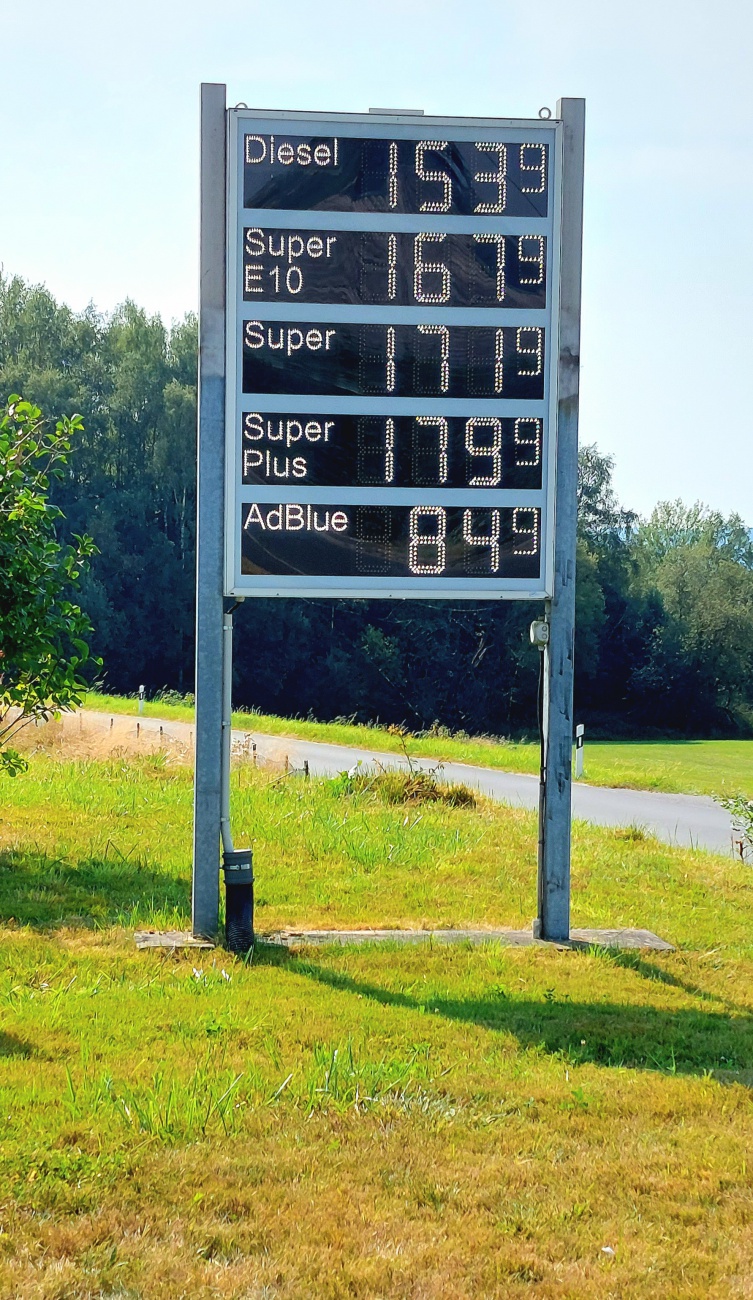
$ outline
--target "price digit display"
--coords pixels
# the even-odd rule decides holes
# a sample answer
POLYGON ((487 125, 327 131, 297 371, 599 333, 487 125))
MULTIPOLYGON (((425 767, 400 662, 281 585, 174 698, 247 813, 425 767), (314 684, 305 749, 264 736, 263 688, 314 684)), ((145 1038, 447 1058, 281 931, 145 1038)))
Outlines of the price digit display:
POLYGON ((553 323, 559 280, 557 123, 436 119, 390 120, 353 115, 327 119, 299 113, 278 118, 239 108, 231 112, 227 303, 229 512, 226 591, 230 594, 324 594, 504 598, 546 595, 551 571, 550 498, 556 344, 553 323))
POLYGON ((546 236, 537 234, 458 233, 422 232, 416 233, 290 230, 253 226, 244 228, 243 257, 243 301, 417 305, 436 305, 544 310, 546 303, 546 236))
POLYGON ((385 326, 368 324, 277 321, 250 320, 243 325, 243 393, 272 393, 420 397, 499 397, 541 400, 544 395, 544 328, 539 326, 503 327, 473 327, 431 324, 385 326))
POLYGON ((538 508, 503 509, 446 507, 424 504, 413 506, 314 504, 297 500, 245 504, 242 517, 242 553, 249 571, 280 576, 305 575, 416 577, 437 577, 448 581, 473 577, 537 577, 540 563, 538 508))
POLYGON ((446 486, 457 489, 480 487, 537 490, 542 486, 543 421, 538 417, 412 415, 394 416, 265 412, 255 411, 242 415, 240 450, 242 484, 266 485, 289 483, 303 486, 412 487, 446 486))
POLYGON ((246 209, 283 209, 320 211, 418 213, 475 216, 548 216, 549 143, 427 139, 423 140, 356 138, 341 135, 307 136, 277 132, 243 132, 243 202, 246 209))

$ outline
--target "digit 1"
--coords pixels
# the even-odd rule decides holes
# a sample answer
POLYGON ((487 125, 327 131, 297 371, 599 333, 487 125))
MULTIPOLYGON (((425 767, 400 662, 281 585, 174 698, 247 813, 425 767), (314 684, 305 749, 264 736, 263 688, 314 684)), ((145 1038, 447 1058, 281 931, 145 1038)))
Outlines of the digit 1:
POLYGON ((385 425, 385 483, 392 483, 394 479, 394 455, 395 433, 395 423, 393 418, 387 418, 385 425))
POLYGON ((442 507, 426 506, 418 506, 411 509, 409 519, 409 543, 408 564, 411 572, 417 574, 440 575, 446 567, 446 512, 442 507), (422 547, 436 547, 436 560, 434 564, 424 564, 419 561, 418 551, 422 547), (421 519, 435 518, 437 532, 433 534, 420 532, 421 519))
POLYGON ((397 289, 397 234, 388 234, 388 299, 393 301, 396 297, 397 289))
POLYGON ((395 327, 390 326, 386 328, 386 391, 390 393, 395 391, 396 381, 396 367, 395 363, 396 343, 396 334, 395 327))
POLYGON ((472 510, 468 509, 463 512, 463 538, 466 545, 484 547, 490 549, 490 572, 498 573, 500 560, 500 511, 496 509, 491 511, 491 519, 490 534, 475 534, 472 530, 472 510))
POLYGON ((505 295, 505 236, 500 234, 484 233, 482 234, 474 234, 473 239, 478 242, 495 243, 497 248, 496 261, 496 291, 497 301, 503 302, 505 295))
POLYGON ((398 147, 397 142, 391 141, 389 147, 389 166, 388 189, 388 200, 390 209, 396 209, 398 206, 398 178, 397 174, 398 164, 398 147))
POLYGON ((502 393, 503 389, 504 375, 504 336, 503 327, 496 328, 495 339, 494 385, 494 393, 502 393))

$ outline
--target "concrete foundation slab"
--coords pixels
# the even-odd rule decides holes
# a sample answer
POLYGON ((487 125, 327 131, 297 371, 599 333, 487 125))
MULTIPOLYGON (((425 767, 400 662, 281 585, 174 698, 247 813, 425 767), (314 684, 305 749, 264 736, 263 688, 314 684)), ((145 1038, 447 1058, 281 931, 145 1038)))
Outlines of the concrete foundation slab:
POLYGON ((510 946, 525 946, 540 945, 561 948, 578 948, 597 946, 625 949, 647 949, 657 951, 674 951, 673 945, 648 930, 638 929, 572 929, 569 943, 548 944, 534 938, 531 930, 500 929, 496 930, 376 930, 361 929, 357 930, 285 930, 259 937, 262 941, 290 948, 311 945, 320 946, 328 944, 352 945, 393 942, 406 944, 428 942, 438 944, 467 943, 476 946, 486 943, 498 943, 510 946))
POLYGON ((170 931, 166 932, 138 931, 133 934, 137 949, 167 949, 171 950, 182 949, 212 949, 216 946, 211 940, 196 938, 189 932, 170 931))

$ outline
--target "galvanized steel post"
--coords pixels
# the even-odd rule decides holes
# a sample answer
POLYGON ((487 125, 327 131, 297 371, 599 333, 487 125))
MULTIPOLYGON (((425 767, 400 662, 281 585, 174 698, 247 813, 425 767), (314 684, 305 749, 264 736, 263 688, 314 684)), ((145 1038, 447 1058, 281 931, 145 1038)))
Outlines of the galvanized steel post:
POLYGON ((226 85, 204 83, 201 87, 200 271, 198 433, 196 630, 195 674, 196 718, 192 899, 192 929, 195 936, 214 937, 218 931, 221 807, 223 668, 223 562, 225 474, 225 283, 226 221, 226 85))
POLYGON ((557 102, 557 117, 562 123, 561 281, 560 286, 554 579, 552 599, 547 610, 551 629, 545 655, 544 733, 546 750, 541 794, 538 878, 538 915, 533 929, 541 939, 568 940, 570 931, 571 773, 573 733, 573 695, 579 379, 585 100, 566 98, 557 102))

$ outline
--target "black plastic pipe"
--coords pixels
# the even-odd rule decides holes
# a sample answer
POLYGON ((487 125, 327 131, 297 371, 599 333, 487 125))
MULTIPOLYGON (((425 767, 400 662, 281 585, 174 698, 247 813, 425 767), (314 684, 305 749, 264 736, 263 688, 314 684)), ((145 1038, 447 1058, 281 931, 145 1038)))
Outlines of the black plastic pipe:
POLYGON ((254 892, 253 855, 251 849, 225 850, 223 857, 223 867, 226 891, 226 946, 230 952, 240 955, 247 953, 254 945, 254 892))

